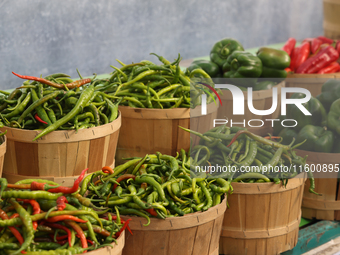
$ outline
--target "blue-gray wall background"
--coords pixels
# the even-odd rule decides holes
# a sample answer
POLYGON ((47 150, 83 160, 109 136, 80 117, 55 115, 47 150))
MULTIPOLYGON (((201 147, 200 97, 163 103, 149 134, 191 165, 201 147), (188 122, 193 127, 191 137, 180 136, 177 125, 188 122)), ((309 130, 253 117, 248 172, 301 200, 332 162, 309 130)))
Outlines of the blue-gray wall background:
POLYGON ((286 41, 289 36, 298 39, 316 36, 323 34, 322 23, 322 0, 165 0, 11 0, 0 0, 0 89, 7 89, 20 86, 22 81, 10 73, 13 71, 21 74, 37 76, 60 72, 69 74, 73 77, 77 77, 76 68, 85 76, 111 72, 110 64, 118 66, 116 58, 126 63, 137 62, 143 59, 156 60, 149 53, 154 52, 172 60, 180 53, 184 59, 208 55, 214 42, 225 37, 235 37, 247 48, 286 41))

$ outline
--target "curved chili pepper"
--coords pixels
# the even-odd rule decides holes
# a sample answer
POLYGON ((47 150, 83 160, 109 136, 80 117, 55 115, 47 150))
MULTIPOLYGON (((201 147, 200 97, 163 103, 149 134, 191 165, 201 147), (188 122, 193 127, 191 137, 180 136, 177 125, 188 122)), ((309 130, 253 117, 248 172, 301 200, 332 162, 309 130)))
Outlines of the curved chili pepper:
POLYGON ((65 187, 61 186, 57 188, 51 189, 49 189, 49 192, 54 193, 58 193, 62 192, 64 194, 70 194, 76 192, 78 190, 80 182, 82 181, 88 168, 87 168, 83 170, 80 175, 76 180, 74 183, 73 187, 65 187))
POLYGON ((289 68, 293 71, 295 71, 300 65, 306 61, 310 53, 310 43, 308 42, 304 42, 299 46, 295 48, 294 49, 291 55, 291 61, 290 66, 289 68))
POLYGON ((82 229, 76 222, 70 221, 66 221, 67 224, 74 229, 74 231, 78 234, 81 241, 82 247, 83 248, 87 248, 88 246, 87 242, 86 237, 82 229))
MULTIPOLYGON (((68 239, 69 246, 72 247, 71 236, 71 231, 66 227, 60 224, 52 223, 45 223, 45 225, 50 227, 53 228, 64 230, 67 234, 66 236, 68 239)), ((59 240, 65 239, 60 237, 59 236, 59 240)), ((58 241, 58 238, 57 239, 58 241)))
POLYGON ((34 118, 41 123, 45 124, 49 124, 48 123, 40 118, 37 113, 34 115, 34 118))
MULTIPOLYGON (((136 176, 132 174, 124 174, 117 178, 116 182, 118 182, 118 183, 124 180, 132 178, 134 181, 136 177, 136 176)), ((112 192, 114 192, 118 185, 118 184, 115 183, 112 188, 112 192)))
POLYGON ((127 226, 131 220, 132 219, 127 219, 124 224, 121 228, 115 235, 116 238, 118 238, 121 234, 127 227, 127 226))
POLYGON ((324 43, 325 43, 331 44, 335 41, 331 39, 323 36, 318 36, 317 38, 323 42, 324 43))
POLYGON ((152 215, 153 216, 157 217, 158 215, 154 208, 149 208, 151 209, 143 209, 152 215))
MULTIPOLYGON (((24 201, 22 202, 27 203, 31 204, 31 205, 33 209, 33 215, 38 214, 42 213, 41 212, 41 209, 39 204, 36 200, 30 199, 16 199, 19 201, 24 201)), ((38 225, 37 221, 32 222, 34 230, 36 230, 38 225)))
POLYGON ((47 219, 46 221, 52 223, 59 222, 57 221, 71 220, 75 222, 84 223, 88 222, 84 220, 83 220, 71 215, 62 215, 58 216, 54 216, 47 219))
MULTIPOLYGON (((18 230, 14 227, 8 227, 9 229, 12 233, 17 239, 21 246, 23 244, 24 240, 22 236, 18 230)), ((4 220, 5 220, 9 219, 8 215, 1 209, 0 210, 0 218, 4 220)))
POLYGON ((316 38, 312 38, 314 39, 311 42, 311 50, 312 54, 316 53, 320 47, 323 43, 320 39, 316 38))
POLYGON ((296 43, 296 39, 294 38, 289 38, 282 48, 282 50, 283 50, 290 56, 294 48, 296 43))
POLYGON ((56 88, 63 89, 66 87, 69 89, 76 88, 74 87, 79 87, 86 84, 91 82, 92 81, 90 78, 78 80, 71 83, 65 84, 61 84, 55 83, 46 79, 37 77, 20 75, 13 72, 12 73, 20 78, 28 80, 33 80, 56 88))
POLYGON ((66 206, 65 202, 66 203, 68 203, 68 201, 66 197, 64 196, 59 197, 56 201, 57 205, 57 210, 60 211, 64 210, 66 206))
POLYGON ((325 67, 321 69, 316 73, 320 74, 325 74, 334 73, 339 71, 340 67, 339 63, 335 61, 335 62, 332 63, 325 67))
POLYGON ((114 172, 114 171, 111 167, 107 166, 105 166, 102 168, 102 172, 104 173, 113 174, 114 172))

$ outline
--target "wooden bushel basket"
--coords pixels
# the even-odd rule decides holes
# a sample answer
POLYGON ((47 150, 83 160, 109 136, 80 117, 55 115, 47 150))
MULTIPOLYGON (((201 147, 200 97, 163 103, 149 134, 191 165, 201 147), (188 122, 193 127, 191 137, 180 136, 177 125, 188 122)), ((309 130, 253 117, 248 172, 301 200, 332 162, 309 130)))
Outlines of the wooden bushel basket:
MULTIPOLYGON (((190 147, 190 133, 179 128, 179 126, 186 128, 191 128, 196 131, 203 133, 209 130, 213 127, 213 119, 216 119, 218 106, 213 103, 207 105, 207 115, 201 115, 201 106, 192 109, 186 108, 164 109, 153 109, 135 108, 124 106, 119 106, 122 116, 122 126, 119 137, 116 158, 117 165, 123 162, 122 158, 137 157, 143 157, 147 154, 153 154, 157 152, 174 156, 182 149, 188 150, 190 147)), ((198 143, 199 137, 192 136, 194 144, 198 143)))
POLYGON ((125 243, 125 232, 127 231, 123 231, 117 240, 117 244, 114 242, 110 244, 114 247, 112 248, 108 246, 94 251, 87 252, 87 255, 122 255, 122 253, 125 243))
POLYGON ((340 79, 340 73, 326 74, 290 74, 289 72, 287 78, 286 83, 286 87, 304 88, 310 91, 311 95, 315 97, 320 94, 322 89, 322 85, 329 79, 340 79))
POLYGON ((340 39, 340 15, 339 17, 340 9, 340 1, 338 0, 323 0, 323 6, 324 22, 323 20, 324 35, 329 38, 334 39, 340 39))
POLYGON ((123 251, 123 255, 210 255, 219 255, 219 240, 224 214, 226 210, 226 197, 222 203, 209 209, 204 212, 198 212, 182 216, 163 219, 151 218, 151 224, 146 227, 142 225, 147 222, 145 218, 131 216, 123 216, 123 218, 131 218, 132 220, 129 225, 134 235, 126 232, 126 244, 123 251))
POLYGON ((340 153, 328 153, 312 152, 300 150, 296 150, 297 154, 298 155, 303 157, 308 154, 307 160, 307 164, 311 166, 312 164, 314 165, 312 170, 314 175, 315 183, 315 191, 323 195, 322 196, 318 196, 309 192, 307 187, 305 187, 302 204, 302 217, 310 219, 315 218, 321 220, 340 220, 340 192, 338 180, 338 172, 326 173, 331 178, 317 178, 323 173, 319 173, 315 170, 325 164, 327 165, 327 169, 329 169, 329 165, 331 164, 334 170, 336 165, 339 167, 340 159, 340 153))
POLYGON ((2 176, 4 160, 5 155, 7 146, 7 140, 6 135, 4 135, 0 137, 1 144, 0 147, 0 177, 2 176))
MULTIPOLYGON (((284 81, 275 86, 278 91, 278 103, 275 112, 270 115, 262 116, 255 115, 251 113, 247 106, 247 91, 243 91, 245 102, 244 100, 245 108, 245 115, 233 115, 233 96, 229 90, 222 90, 224 95, 221 95, 222 105, 218 110, 217 119, 228 119, 228 126, 230 123, 230 119, 232 119, 233 123, 237 122, 239 123, 245 121, 247 129, 255 134, 263 136, 269 134, 267 133, 272 133, 272 121, 264 121, 267 119, 276 119, 280 116, 281 96, 281 88, 286 86, 284 81), (261 127, 249 127, 247 122, 252 119, 258 119, 263 121, 264 125, 261 127)), ((269 90, 253 91, 253 105, 255 109, 260 110, 266 110, 271 108, 272 104, 272 89, 269 90)), ((259 125, 258 120, 251 125, 259 125)), ((242 125, 238 124, 232 126, 238 126, 242 127, 242 125)))
POLYGON ((2 132, 7 130, 7 151, 4 162, 3 177, 7 178, 9 183, 14 183, 22 179, 39 178, 50 180, 68 186, 72 186, 74 181, 84 168, 89 168, 88 173, 94 172, 100 170, 104 166, 109 166, 114 167, 115 161, 115 155, 121 121, 121 115, 120 112, 118 118, 112 122, 107 124, 92 128, 79 130, 76 134, 76 130, 62 130, 54 131, 33 142, 33 140, 40 131, 5 127, 1 128, 2 132))
POLYGON ((304 183, 306 179, 304 172, 296 177, 289 180, 286 189, 282 184, 268 183, 232 183, 234 190, 232 194, 228 196, 228 203, 230 207, 226 211, 224 218, 220 242, 220 254, 241 255, 250 255, 254 254, 269 255, 279 254, 295 247, 297 243, 298 239, 299 224, 301 219, 301 207, 304 183))

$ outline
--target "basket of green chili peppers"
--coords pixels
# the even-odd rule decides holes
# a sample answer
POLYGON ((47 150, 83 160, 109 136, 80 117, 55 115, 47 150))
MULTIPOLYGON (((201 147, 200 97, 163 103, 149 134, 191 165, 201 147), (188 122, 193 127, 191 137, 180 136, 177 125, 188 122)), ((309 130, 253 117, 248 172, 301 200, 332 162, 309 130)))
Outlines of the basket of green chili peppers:
MULTIPOLYGON (((169 240, 164 241, 169 234, 177 238, 192 238, 194 245, 190 242, 184 243, 179 247, 171 247, 165 254, 174 254, 178 249, 185 250, 199 248, 201 242, 200 237, 196 236, 196 231, 205 231, 206 236, 219 235, 222 225, 213 222, 222 222, 226 204, 225 194, 232 191, 230 182, 221 178, 212 178, 204 173, 194 173, 191 169, 191 160, 187 152, 181 150, 176 157, 159 153, 147 155, 130 159, 122 165, 116 166, 110 175, 99 171, 87 176, 82 183, 80 194, 84 194, 98 207, 117 208, 121 215, 127 215, 132 219, 130 225, 134 236, 128 233, 127 243, 124 249, 124 254, 134 254, 142 246, 144 252, 151 251, 156 254, 169 245, 169 240)), ((199 254, 208 254, 210 244, 211 249, 218 249, 218 237, 205 242, 208 248, 199 254)))

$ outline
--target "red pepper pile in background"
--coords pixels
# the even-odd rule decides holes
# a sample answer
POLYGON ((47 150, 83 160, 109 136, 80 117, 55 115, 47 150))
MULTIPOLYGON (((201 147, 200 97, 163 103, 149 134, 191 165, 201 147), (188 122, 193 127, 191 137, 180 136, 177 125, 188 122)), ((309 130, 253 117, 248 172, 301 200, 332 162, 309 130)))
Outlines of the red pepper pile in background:
POLYGON ((290 67, 285 69, 288 72, 308 74, 322 74, 335 73, 340 71, 340 66, 338 62, 339 58, 340 50, 340 40, 333 40, 323 36, 319 36, 315 38, 307 38, 302 41, 301 45, 295 47, 296 43, 296 39, 290 37, 282 48, 282 49, 288 53, 291 59, 290 67))

